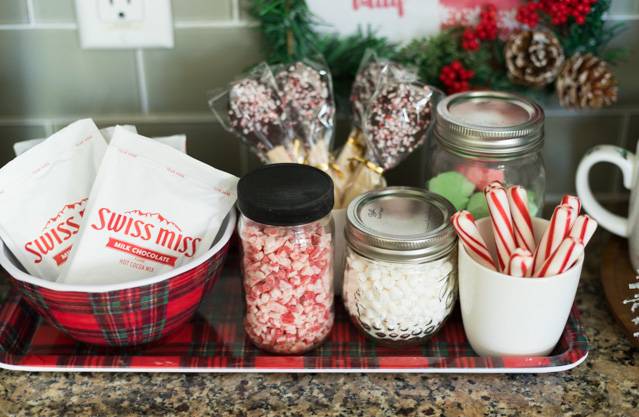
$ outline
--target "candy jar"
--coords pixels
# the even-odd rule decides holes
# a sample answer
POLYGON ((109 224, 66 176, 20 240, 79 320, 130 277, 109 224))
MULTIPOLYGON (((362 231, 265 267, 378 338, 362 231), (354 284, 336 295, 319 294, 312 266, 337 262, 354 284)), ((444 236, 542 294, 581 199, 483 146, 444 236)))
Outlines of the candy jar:
POLYGON ((545 168, 541 153, 544 139, 544 113, 541 107, 529 99, 505 92, 475 91, 451 95, 438 103, 436 121, 426 158, 426 188, 445 197, 452 202, 457 210, 465 209, 471 212, 475 219, 488 216, 488 211, 482 190, 489 182, 498 181, 505 185, 521 185, 527 189, 531 216, 541 215, 544 201, 545 183, 545 168))
POLYGON ((457 237, 450 221, 455 210, 451 203, 439 195, 420 189, 404 187, 388 187, 360 195, 352 201, 347 210, 346 240, 347 244, 343 289, 343 301, 351 320, 364 336, 382 346, 393 347, 406 347, 418 345, 432 338, 441 328, 452 311, 457 295, 457 237))
POLYGON ((285 354, 298 354, 315 348, 325 340, 331 329, 334 321, 333 286, 333 245, 334 225, 331 213, 334 204, 332 180, 329 175, 319 169, 307 165, 295 164, 273 164, 260 167, 244 175, 238 183, 238 197, 237 204, 241 214, 238 224, 242 253, 242 272, 245 303, 244 328, 251 341, 259 347, 270 352, 285 354))

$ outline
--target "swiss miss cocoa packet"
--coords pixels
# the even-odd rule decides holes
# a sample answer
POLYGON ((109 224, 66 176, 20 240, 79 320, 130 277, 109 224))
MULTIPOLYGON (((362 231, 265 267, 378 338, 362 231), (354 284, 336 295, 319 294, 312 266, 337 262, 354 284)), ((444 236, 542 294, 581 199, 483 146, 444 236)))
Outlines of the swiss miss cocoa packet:
POLYGON ((164 273, 198 258, 209 249, 225 217, 232 208, 236 200, 237 177, 216 169, 174 149, 142 136, 117 128, 105 155, 90 196, 79 238, 58 281, 62 283, 86 285, 99 285, 135 281, 164 273))
POLYGON ((30 275, 55 282, 78 235, 82 218, 93 183, 107 146, 97 127, 91 119, 84 119, 71 124, 13 160, 0 169, 0 237, 30 275))

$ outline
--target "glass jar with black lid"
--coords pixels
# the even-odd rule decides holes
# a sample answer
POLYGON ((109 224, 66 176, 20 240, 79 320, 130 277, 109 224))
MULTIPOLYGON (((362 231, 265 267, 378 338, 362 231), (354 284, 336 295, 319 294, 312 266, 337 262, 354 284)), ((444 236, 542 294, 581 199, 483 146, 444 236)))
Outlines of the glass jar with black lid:
POLYGON ((324 172, 311 166, 298 164, 271 164, 256 169, 243 176, 238 183, 238 208, 241 213, 238 224, 242 253, 242 272, 246 305, 244 319, 244 328, 251 341, 262 349, 281 354, 298 354, 315 348, 326 339, 334 323, 333 252, 334 224, 331 213, 334 204, 332 179, 324 172))

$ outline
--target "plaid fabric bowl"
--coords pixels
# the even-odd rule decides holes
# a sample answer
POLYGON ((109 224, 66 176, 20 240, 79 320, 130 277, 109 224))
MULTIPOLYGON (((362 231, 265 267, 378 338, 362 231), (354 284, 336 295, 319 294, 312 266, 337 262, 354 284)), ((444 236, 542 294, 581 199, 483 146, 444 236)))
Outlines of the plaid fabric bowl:
POLYGON ((86 286, 62 284, 48 281, 28 275, 0 239, 0 263, 24 298, 43 318, 75 340, 88 344, 106 346, 130 346, 153 342, 166 336, 178 329, 191 319, 200 303, 216 282, 222 268, 236 221, 236 214, 234 208, 225 219, 211 249, 202 256, 168 273, 134 282, 99 286, 86 286))

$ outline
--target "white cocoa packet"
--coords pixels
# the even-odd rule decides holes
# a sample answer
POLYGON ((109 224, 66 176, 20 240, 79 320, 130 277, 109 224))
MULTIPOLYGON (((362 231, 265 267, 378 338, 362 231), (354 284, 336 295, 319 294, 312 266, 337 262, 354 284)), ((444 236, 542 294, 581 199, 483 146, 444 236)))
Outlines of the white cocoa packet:
POLYGON ((90 196, 79 238, 62 273, 57 282, 72 284, 97 285, 135 281, 164 273, 199 257, 209 249, 224 219, 235 203, 238 178, 201 162, 168 146, 118 128, 108 148, 90 196))
MULTIPOLYGON (((186 153, 186 135, 182 134, 169 136, 152 138, 159 142, 170 146, 182 152, 186 153)), ((14 143, 13 147, 16 157, 37 145, 41 143, 46 139, 42 138, 39 138, 37 139, 33 139, 21 141, 14 143)), ((112 137, 117 126, 111 126, 99 130, 107 144, 110 143, 112 137)), ((133 125, 121 125, 121 127, 133 133, 137 133, 137 128, 133 125)))
POLYGON ((78 235, 82 217, 93 183, 107 146, 97 127, 91 119, 84 119, 71 124, 34 147, 28 152, 16 157, 0 170, 0 237, 30 275, 55 282, 78 235))

